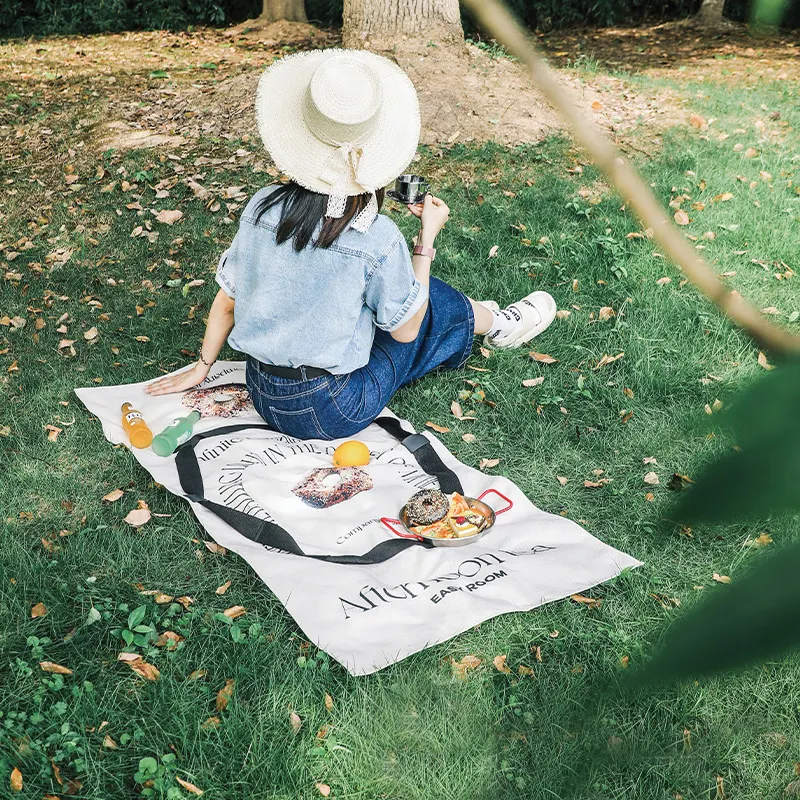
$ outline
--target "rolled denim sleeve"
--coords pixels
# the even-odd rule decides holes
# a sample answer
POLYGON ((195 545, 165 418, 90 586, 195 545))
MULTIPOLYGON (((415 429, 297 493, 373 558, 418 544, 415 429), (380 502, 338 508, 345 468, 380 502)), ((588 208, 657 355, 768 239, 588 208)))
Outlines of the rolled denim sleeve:
POLYGON ((402 235, 398 235, 392 244, 378 260, 368 277, 365 294, 365 303, 373 312, 376 326, 388 332, 394 331, 416 314, 428 299, 428 289, 415 278, 408 247, 402 235))
POLYGON ((238 251, 238 243, 239 235, 238 232, 230 246, 221 256, 218 265, 216 273, 216 282, 230 298, 234 299, 236 291, 236 283, 238 251))

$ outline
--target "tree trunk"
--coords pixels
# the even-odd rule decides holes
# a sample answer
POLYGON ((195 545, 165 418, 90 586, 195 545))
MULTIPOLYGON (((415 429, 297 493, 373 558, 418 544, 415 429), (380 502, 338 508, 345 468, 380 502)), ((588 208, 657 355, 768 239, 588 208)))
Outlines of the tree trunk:
POLYGON ((458 0, 344 0, 343 17, 343 43, 346 48, 392 51, 399 57, 407 47, 431 44, 460 44, 463 48, 464 38, 458 0))
POLYGON ((302 22, 307 22, 307 18, 304 7, 304 0, 263 0, 262 14, 259 19, 266 21, 275 21, 284 20, 302 22))
POLYGON ((720 27, 723 23, 723 11, 726 0, 703 0, 702 5, 697 15, 697 21, 704 25, 720 27))

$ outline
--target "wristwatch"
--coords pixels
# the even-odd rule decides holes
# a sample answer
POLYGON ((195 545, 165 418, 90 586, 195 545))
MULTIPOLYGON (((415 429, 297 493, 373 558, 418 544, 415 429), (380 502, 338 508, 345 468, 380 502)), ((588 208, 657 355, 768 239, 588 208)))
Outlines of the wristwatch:
POLYGON ((435 257, 436 253, 436 249, 423 246, 417 245, 413 248, 412 255, 421 255, 430 258, 432 262, 435 257))

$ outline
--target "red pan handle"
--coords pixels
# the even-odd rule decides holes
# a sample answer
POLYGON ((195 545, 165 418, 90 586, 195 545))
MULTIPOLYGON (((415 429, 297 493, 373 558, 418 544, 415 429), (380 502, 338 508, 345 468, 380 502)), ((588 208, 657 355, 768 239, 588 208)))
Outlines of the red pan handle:
POLYGON ((481 501, 489 494, 495 494, 507 503, 507 506, 498 510, 495 510, 495 514, 498 515, 510 510, 513 506, 513 502, 508 498, 495 489, 491 488, 483 492, 477 499, 481 501))
POLYGON ((403 538, 414 539, 420 541, 424 541, 423 537, 417 535, 404 530, 398 530, 394 528, 392 522, 402 526, 400 520, 385 517, 380 520, 386 527, 396 535, 403 538))

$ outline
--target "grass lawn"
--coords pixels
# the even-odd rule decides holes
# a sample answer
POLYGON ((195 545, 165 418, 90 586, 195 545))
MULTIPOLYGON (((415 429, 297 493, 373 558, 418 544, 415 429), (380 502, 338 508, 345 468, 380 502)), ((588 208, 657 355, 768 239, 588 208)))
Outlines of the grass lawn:
MULTIPOLYGON (((227 203, 241 205, 233 186, 248 196, 272 178, 252 165, 262 157, 258 141, 200 139, 191 150, 93 154, 89 148, 37 157, 25 152, 6 169, 0 205, 5 278, 0 284, 2 558, 0 562, 0 797, 191 797, 181 779, 202 788, 209 800, 319 797, 327 784, 334 798, 413 800, 504 797, 640 800, 779 797, 800 756, 800 661, 793 655, 731 677, 693 682, 638 697, 624 690, 625 667, 642 663, 672 619, 737 575, 761 554, 745 542, 767 531, 778 549, 793 533, 792 519, 688 530, 662 521, 675 497, 667 488, 673 473, 695 476, 705 462, 734 443, 713 433, 719 405, 762 372, 756 347, 722 318, 656 250, 608 188, 564 138, 509 151, 493 146, 424 150, 418 166, 453 209, 434 272, 473 296, 509 302, 538 287, 549 290, 567 314, 532 345, 557 363, 535 362, 526 350, 482 356, 476 347, 469 369, 429 377, 399 394, 392 408, 420 428, 429 420, 453 429, 441 438, 467 464, 489 457, 542 508, 577 519, 596 536, 646 562, 644 566, 590 592, 596 606, 567 601, 493 620, 372 676, 355 679, 311 648, 278 602, 239 557, 206 551, 200 528, 186 505, 153 483, 124 448, 112 448, 72 393, 76 386, 133 382, 182 366, 197 351, 214 288, 213 269, 237 226, 223 223, 227 203), (117 659, 129 614, 141 606, 140 623, 179 633, 186 641, 148 656, 162 673, 157 683, 144 680, 117 659), (482 389, 496 407, 461 397, 477 421, 456 421, 449 404, 466 389, 482 389), (141 498, 159 515, 137 532, 122 521, 141 498), (247 608, 235 640, 217 614, 233 604, 247 608), (464 682, 456 677, 450 662, 469 654, 484 661, 464 682), (183 218, 170 228, 148 211, 182 209, 183 218), (189 607, 140 592, 143 588, 195 600, 189 607), (217 710, 218 691, 235 680, 228 708, 217 710), (213 194, 200 200, 183 181, 190 176, 213 194), (71 675, 44 673, 42 660, 69 667, 71 675), (498 654, 506 654, 511 675, 491 666, 498 654), (23 774, 22 792, 10 790, 14 767, 23 774), (123 499, 104 505, 104 494, 123 488, 123 499), (542 384, 525 389, 522 380, 541 376, 542 384), (48 612, 32 619, 37 602, 48 612), (603 355, 622 357, 599 367, 603 355)), ((640 165, 664 204, 676 201, 692 220, 684 228, 729 284, 799 333, 800 171, 798 86, 752 73, 751 80, 721 83, 676 75, 657 80, 685 98, 710 129, 675 128, 657 146, 642 135, 640 165)), ((389 213, 411 237, 416 222, 396 208, 389 213)))

